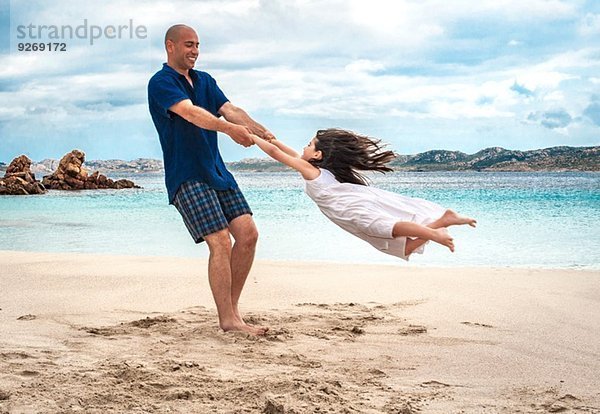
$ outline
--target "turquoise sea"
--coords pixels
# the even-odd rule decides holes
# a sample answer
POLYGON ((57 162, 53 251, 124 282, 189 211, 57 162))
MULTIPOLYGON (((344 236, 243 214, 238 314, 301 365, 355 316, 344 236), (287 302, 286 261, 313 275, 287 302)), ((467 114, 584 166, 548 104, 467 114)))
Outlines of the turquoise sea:
MULTIPOLYGON (((409 264, 397 258, 381 253, 364 242, 349 235, 327 220, 303 192, 303 182, 297 173, 239 173, 235 175, 253 210, 260 234, 257 258, 262 259, 396 264, 402 266, 490 266, 600 269, 600 173, 501 173, 473 172, 397 173, 373 176, 373 185, 410 196, 428 199, 476 218, 479 223, 478 228, 451 228, 457 248, 454 254, 439 246, 428 244, 424 255, 413 255, 409 264)), ((135 255, 207 257, 206 244, 195 245, 189 236, 179 215, 173 206, 168 205, 162 175, 127 175, 144 189, 73 192, 52 191, 42 196, 0 196, 0 250, 101 253, 135 255)), ((112 179, 122 177, 108 174, 112 179)))

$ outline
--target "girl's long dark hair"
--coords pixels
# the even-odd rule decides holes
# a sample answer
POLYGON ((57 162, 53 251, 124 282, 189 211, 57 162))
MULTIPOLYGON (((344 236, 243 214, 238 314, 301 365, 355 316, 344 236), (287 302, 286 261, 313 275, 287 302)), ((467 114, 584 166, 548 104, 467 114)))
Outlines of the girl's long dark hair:
POLYGON ((396 154, 392 151, 384 150, 380 140, 357 134, 351 131, 339 129, 326 129, 317 131, 316 136, 315 149, 322 152, 322 159, 309 161, 313 166, 329 170, 339 182, 363 185, 368 185, 367 178, 356 171, 377 171, 383 173, 393 171, 387 164, 395 158, 396 154))

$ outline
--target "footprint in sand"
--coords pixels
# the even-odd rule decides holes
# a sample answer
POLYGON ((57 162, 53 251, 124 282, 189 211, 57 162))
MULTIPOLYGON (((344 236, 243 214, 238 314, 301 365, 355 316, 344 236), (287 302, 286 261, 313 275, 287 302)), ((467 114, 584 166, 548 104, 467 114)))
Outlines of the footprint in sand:
POLYGON ((478 327, 489 328, 494 328, 494 326, 487 324, 464 321, 465 322, 459 322, 462 324, 468 326, 478 327))
POLYGON ((427 327, 420 325, 413 325, 411 324, 406 327, 400 328, 398 332, 401 335, 405 336, 412 335, 416 335, 420 334, 427 333, 427 327))
POLYGON ((0 353, 0 358, 9 360, 10 359, 23 359, 34 358, 34 356, 21 351, 18 351, 14 352, 4 352, 0 353))
POLYGON ((146 317, 146 318, 130 322, 129 325, 136 327, 143 328, 148 328, 157 324, 174 323, 178 320, 164 316, 150 317, 146 317))
POLYGON ((578 408, 578 406, 581 402, 581 400, 574 396, 570 394, 566 394, 555 401, 551 403, 541 405, 549 412, 554 413, 568 411, 575 408, 578 408))
POLYGON ((449 387, 452 385, 444 383, 435 380, 431 380, 431 381, 424 382, 420 384, 421 387, 426 388, 444 388, 449 387))

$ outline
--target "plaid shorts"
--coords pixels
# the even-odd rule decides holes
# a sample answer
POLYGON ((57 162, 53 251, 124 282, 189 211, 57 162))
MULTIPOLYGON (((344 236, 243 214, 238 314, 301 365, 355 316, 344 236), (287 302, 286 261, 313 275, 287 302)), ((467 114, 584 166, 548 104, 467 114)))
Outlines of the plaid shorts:
POLYGON ((189 181, 182 184, 176 194, 173 203, 181 215, 188 230, 196 243, 201 243, 205 236, 227 228, 230 221, 244 214, 253 214, 239 187, 223 190, 214 190, 205 183, 197 181, 189 181))

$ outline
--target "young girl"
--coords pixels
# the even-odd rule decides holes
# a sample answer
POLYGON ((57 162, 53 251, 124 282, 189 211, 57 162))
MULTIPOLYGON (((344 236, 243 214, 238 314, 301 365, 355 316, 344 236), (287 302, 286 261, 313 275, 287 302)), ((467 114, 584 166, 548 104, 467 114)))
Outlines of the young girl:
POLYGON ((254 135, 254 142, 270 157, 298 171, 304 179, 306 193, 317 205, 324 215, 344 230, 368 242, 381 251, 407 260, 412 253, 422 253, 424 244, 431 240, 447 247, 454 252, 454 243, 446 228, 453 225, 469 225, 475 228, 476 220, 462 216, 427 200, 412 198, 368 186, 366 180, 358 171, 371 171, 387 172, 393 170, 386 165, 397 156, 391 151, 383 151, 378 141, 349 131, 337 129, 319 130, 301 155, 273 137, 269 142, 254 135))

